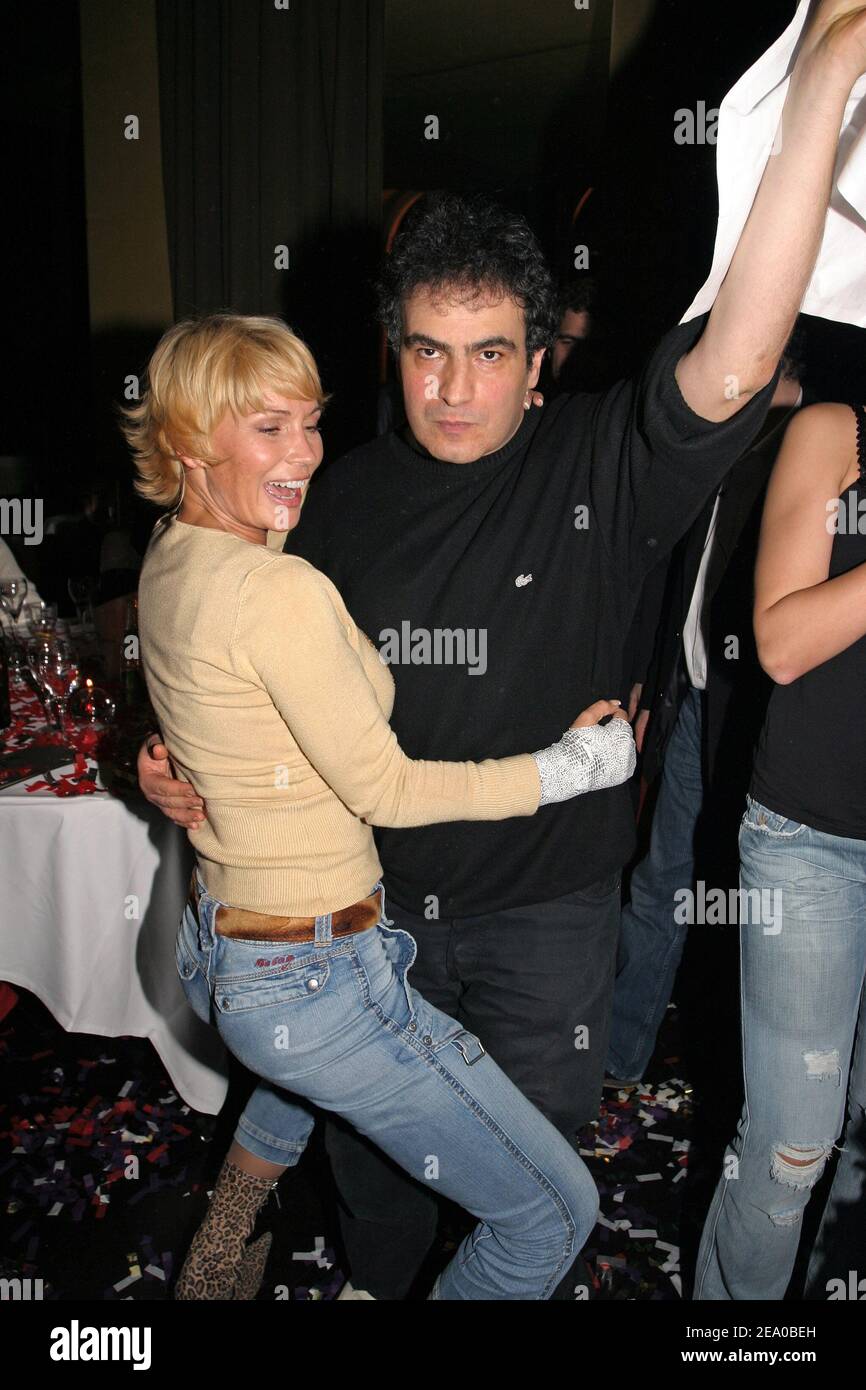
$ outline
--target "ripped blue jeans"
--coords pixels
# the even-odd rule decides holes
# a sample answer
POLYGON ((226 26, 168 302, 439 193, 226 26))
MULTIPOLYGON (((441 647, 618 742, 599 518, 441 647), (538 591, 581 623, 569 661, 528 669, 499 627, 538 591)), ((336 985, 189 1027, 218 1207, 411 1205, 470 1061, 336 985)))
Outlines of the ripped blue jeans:
POLYGON ((834 1147, 844 1137, 816 1248, 820 1247, 825 1226, 857 1216, 862 1200, 866 1088, 866 841, 830 835, 772 811, 750 797, 740 828, 741 878, 740 912, 742 1022, 745 1102, 735 1138, 729 1148, 704 1228, 697 1265, 694 1297, 699 1300, 781 1300, 785 1295, 799 1246, 803 1211, 834 1147))
POLYGON ((278 1163, 296 1163, 315 1122, 304 1100, 344 1117, 414 1177, 471 1212, 479 1221, 436 1282, 431 1298, 445 1300, 541 1300, 549 1297, 594 1227, 598 1206, 597 1191, 585 1165, 567 1142, 499 1069, 475 1036, 412 989, 406 977, 416 952, 412 936, 388 925, 380 883, 380 922, 364 931, 333 939, 330 913, 316 919, 315 941, 303 944, 229 939, 214 930, 218 903, 198 880, 198 913, 188 904, 177 938, 177 967, 188 1001, 200 1017, 215 1024, 228 1050, 267 1084, 257 1087, 235 1134, 246 1149, 278 1163), (290 1091, 299 1104, 287 1106, 284 1091, 290 1091))

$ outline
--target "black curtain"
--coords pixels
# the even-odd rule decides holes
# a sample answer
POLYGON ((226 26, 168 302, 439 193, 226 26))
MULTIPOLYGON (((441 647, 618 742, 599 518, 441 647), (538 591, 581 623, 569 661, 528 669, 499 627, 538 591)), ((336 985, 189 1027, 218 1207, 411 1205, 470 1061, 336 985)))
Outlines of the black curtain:
POLYGON ((327 458, 374 433, 376 340, 370 283, 380 249, 384 0, 291 0, 290 7, 277 9, 273 0, 157 0, 162 142, 169 250, 175 318, 218 310, 280 314, 311 345, 333 400, 325 419, 327 458), (289 269, 276 268, 277 247, 287 247, 289 269))

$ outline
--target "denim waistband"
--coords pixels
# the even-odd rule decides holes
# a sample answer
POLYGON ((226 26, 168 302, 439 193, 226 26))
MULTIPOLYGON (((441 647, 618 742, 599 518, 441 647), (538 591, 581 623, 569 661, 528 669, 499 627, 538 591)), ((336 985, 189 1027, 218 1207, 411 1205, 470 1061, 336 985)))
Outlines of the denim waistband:
MULTIPOLYGON (((196 867, 195 874, 195 881, 197 889, 197 915, 199 927, 199 945, 204 950, 211 949, 219 935, 215 929, 217 909, 224 904, 209 895, 201 877, 200 871, 196 867)), ((333 911, 315 916, 315 940, 307 944, 317 946, 328 945, 333 941, 332 928, 333 911)), ((376 892, 380 894, 380 919, 385 919, 385 900, 384 885, 379 880, 370 891, 370 896, 376 892)))

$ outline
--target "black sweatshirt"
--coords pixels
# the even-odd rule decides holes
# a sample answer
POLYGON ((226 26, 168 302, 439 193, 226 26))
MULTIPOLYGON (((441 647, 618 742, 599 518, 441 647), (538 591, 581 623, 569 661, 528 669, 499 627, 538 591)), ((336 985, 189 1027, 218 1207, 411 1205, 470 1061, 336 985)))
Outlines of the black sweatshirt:
MULTIPOLYGON (((332 578, 354 619, 389 660, 397 689, 391 724, 406 755, 424 759, 475 760, 536 751, 556 741, 583 708, 599 698, 620 697, 624 643, 645 576, 695 519, 704 501, 757 434, 773 394, 775 380, 724 424, 709 423, 686 406, 674 377, 676 364, 700 336, 707 316, 676 327, 663 338, 640 376, 600 394, 565 395, 527 413, 514 437, 497 452, 463 465, 440 461, 393 432, 354 450, 314 478, 299 526, 287 539, 286 549, 305 558, 332 578)), ((629 860, 634 846, 633 812, 627 787, 619 786, 543 808, 533 817, 488 823, 464 822, 375 831, 387 889, 399 906, 432 918, 466 917, 553 899, 613 875, 629 860)))

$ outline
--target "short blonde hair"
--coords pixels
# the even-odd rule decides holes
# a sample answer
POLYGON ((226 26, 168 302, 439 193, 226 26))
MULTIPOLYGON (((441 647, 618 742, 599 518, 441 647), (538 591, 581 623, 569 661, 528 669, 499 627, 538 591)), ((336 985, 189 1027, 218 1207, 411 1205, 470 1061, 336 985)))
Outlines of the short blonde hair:
POLYGON ((216 462, 211 446, 212 433, 228 411, 236 418, 266 409, 262 395, 269 390, 287 397, 325 403, 318 370, 310 349, 279 318, 222 313, 177 323, 164 334, 149 360, 144 392, 139 403, 122 411, 121 428, 134 456, 137 475, 135 490, 158 506, 175 507, 182 493, 183 471, 180 455, 216 462))

